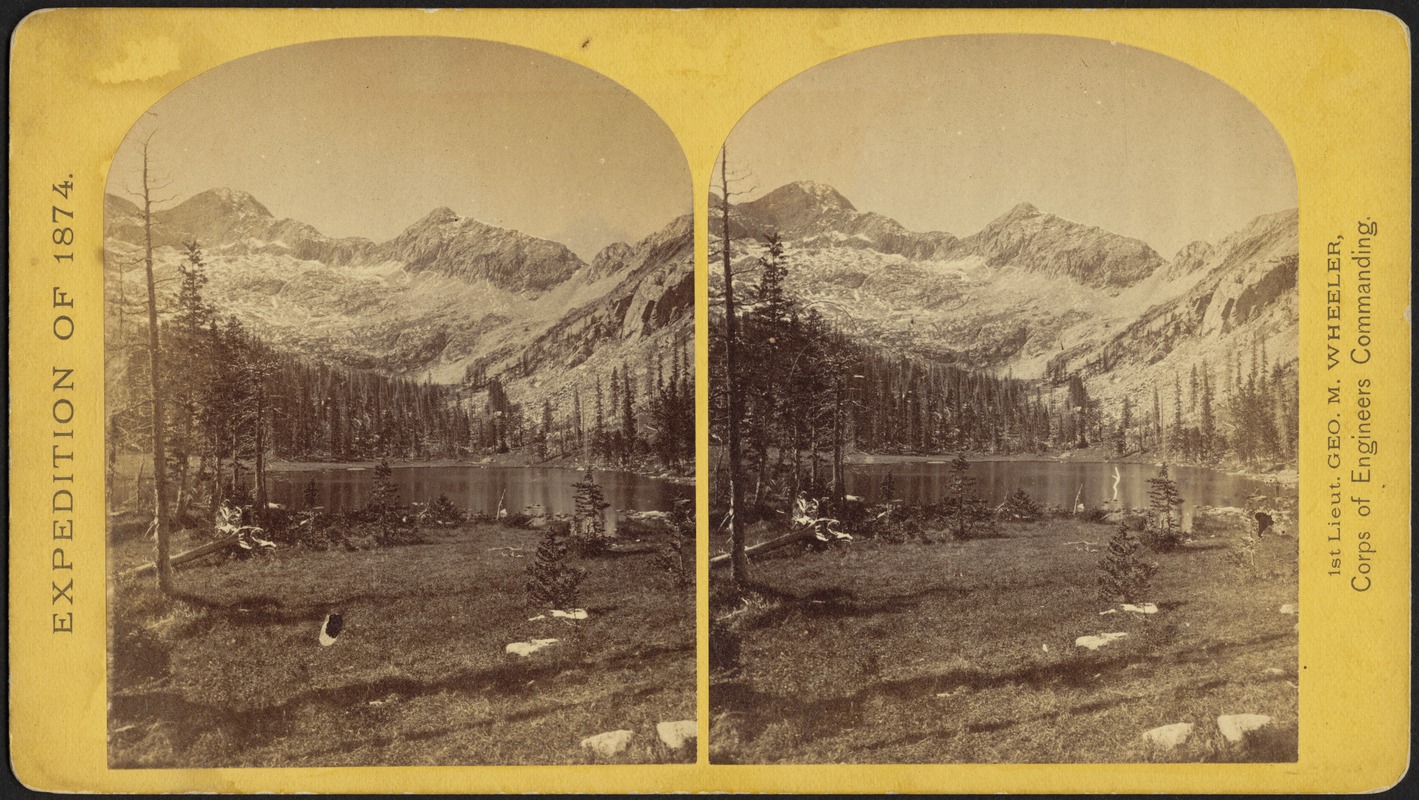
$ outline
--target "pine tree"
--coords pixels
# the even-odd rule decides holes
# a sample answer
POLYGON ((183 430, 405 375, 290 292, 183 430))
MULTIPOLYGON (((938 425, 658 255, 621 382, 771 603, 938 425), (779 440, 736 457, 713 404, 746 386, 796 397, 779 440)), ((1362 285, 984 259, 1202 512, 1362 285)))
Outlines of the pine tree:
POLYGON ((634 409, 634 399, 633 384, 628 370, 623 363, 622 370, 621 448, 619 456, 623 466, 627 464, 636 452, 638 439, 636 420, 634 409))
POLYGON ((539 543, 534 561, 527 568, 528 577, 525 587, 532 604, 548 606, 554 609, 570 610, 579 606, 579 588, 586 575, 585 571, 567 564, 568 549, 564 527, 556 524, 548 524, 539 543))
POLYGON ((951 522, 953 535, 958 539, 969 539, 981 527, 989 527, 989 510, 984 500, 976 493, 975 478, 969 474, 969 462, 958 452, 951 464, 951 471, 948 480, 948 495, 945 502, 947 515, 951 522))
POLYGON ((572 522, 572 542, 579 554, 584 556, 597 554, 605 550, 608 544, 606 533, 604 512, 610 506, 605 500, 601 487, 596 483, 592 472, 588 469, 582 480, 573 484, 575 505, 572 522))
POLYGON ((376 525, 376 534, 378 542, 382 545, 388 545, 404 543, 414 536, 415 532, 411 519, 400 503, 399 490, 392 477, 392 468, 386 460, 381 460, 375 467, 374 482, 369 509, 376 525))
POLYGON ((573 387, 573 405, 572 416, 569 424, 573 432, 574 444, 578 453, 582 454, 584 460, 590 461, 585 451, 586 441, 581 401, 578 387, 573 387))
POLYGON ((598 375, 595 386, 594 409, 594 417, 592 433, 592 447, 597 460, 610 460, 610 444, 606 426, 601 383, 598 375))
POLYGON ((879 491, 881 500, 885 502, 889 502, 896 498, 896 490, 892 470, 888 471, 881 481, 879 491))
POLYGON ((1217 438, 1216 423, 1213 407, 1213 395, 1210 382, 1209 371, 1205 366, 1201 374, 1201 407, 1200 430, 1200 456, 1205 461, 1211 461, 1217 454, 1217 438))
POLYGON ((1170 478, 1167 463, 1161 465, 1157 474, 1152 478, 1148 479, 1151 517, 1145 542, 1153 551, 1164 552, 1174 550, 1182 542, 1181 519, 1181 508, 1183 500, 1178 490, 1176 482, 1170 478))
POLYGON ((1119 427, 1116 443, 1116 447, 1117 453, 1121 456, 1127 453, 1127 448, 1128 432, 1132 423, 1131 402, 1128 396, 1124 396, 1121 409, 1119 427))
POLYGON ((1098 564, 1098 596, 1101 601, 1108 603, 1118 602, 1133 603, 1140 601, 1157 569, 1158 564, 1141 561, 1138 557, 1139 541, 1132 536, 1125 525, 1120 525, 1108 543, 1108 549, 1098 564))

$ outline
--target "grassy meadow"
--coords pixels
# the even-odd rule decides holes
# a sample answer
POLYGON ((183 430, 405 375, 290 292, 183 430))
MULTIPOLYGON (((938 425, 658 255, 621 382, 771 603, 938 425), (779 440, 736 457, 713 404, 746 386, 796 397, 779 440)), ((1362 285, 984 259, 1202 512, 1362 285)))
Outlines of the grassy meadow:
MULTIPOLYGON (((485 523, 422 531, 422 543, 354 550, 289 547, 244 558, 214 556, 174 571, 178 599, 163 597, 152 574, 111 582, 109 754, 111 767, 191 767, 589 763, 600 759, 578 746, 585 737, 622 728, 635 731, 630 747, 612 760, 638 763, 694 760, 693 744, 672 752, 656 737, 656 723, 695 718, 695 624, 692 588, 675 587, 658 564, 653 537, 638 551, 576 560, 587 573, 579 596, 589 618, 528 620, 548 610, 530 605, 524 586, 541 532, 485 523), (332 610, 343 614, 344 628, 328 648, 317 643, 323 619, 332 610), (509 643, 554 637, 558 643, 526 657, 504 652, 509 643)), ((142 537, 110 545, 112 576, 151 559, 152 543, 142 537)), ((175 553, 197 542, 177 539, 175 553)))
MULTIPOLYGON (((727 587, 727 573, 715 572, 711 600, 710 760, 714 763, 1088 763, 1155 761, 1295 761, 1297 754, 1297 616, 1278 610, 1297 599, 1297 541, 1294 535, 1266 535, 1250 562, 1237 559, 1238 535, 1198 536, 1180 550, 1138 555, 1159 565, 1145 599, 1157 605, 1157 614, 1099 613, 1112 607, 1097 598, 1098 563, 1116 526, 1066 517, 1001 524, 993 537, 958 541, 936 532, 895 544, 880 536, 817 550, 795 547, 753 561, 755 587, 742 594, 727 587), (1234 744, 1221 737, 1218 715, 1255 713, 1272 716, 1273 724, 1234 744), (1196 724, 1188 742, 1164 752, 1140 736, 1149 729, 1180 722, 1196 724), (1123 631, 1130 635, 1094 652, 1075 645, 1076 637, 1123 631)), ((750 531, 750 543, 775 534, 766 527, 750 531)))

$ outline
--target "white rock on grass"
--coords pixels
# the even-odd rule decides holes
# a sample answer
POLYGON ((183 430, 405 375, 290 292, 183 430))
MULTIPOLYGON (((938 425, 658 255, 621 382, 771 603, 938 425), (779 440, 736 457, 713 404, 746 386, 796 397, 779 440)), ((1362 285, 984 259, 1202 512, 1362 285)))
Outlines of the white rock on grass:
POLYGON ((1293 615, 1298 613, 1297 605, 1293 603, 1288 603, 1282 605, 1279 609, 1279 613, 1289 615, 1293 615))
POLYGON ((1237 714, 1235 715, 1222 715, 1217 718, 1218 727, 1224 738, 1231 742, 1241 742, 1248 732, 1261 729, 1270 725, 1273 719, 1269 716, 1256 714, 1237 714))
POLYGON ((683 721, 659 722, 656 727, 658 737, 670 750, 678 750, 697 739, 697 729, 695 720, 681 720, 683 721))
POLYGON ((1144 603, 1142 604, 1122 604, 1121 609, 1126 612, 1131 612, 1145 614, 1153 614, 1157 613, 1158 609, 1156 605, 1152 603, 1144 603))
POLYGON ((626 751, 634 734, 632 730, 622 730, 610 731, 585 738, 580 743, 581 748, 590 750, 601 757, 612 757, 626 751))
POLYGON ((1123 632, 1113 632, 1109 633, 1105 633, 1095 636, 1083 636, 1076 639, 1074 644, 1078 647, 1083 647, 1092 651, 1127 637, 1129 633, 1123 632))
POLYGON ((557 639, 534 639, 524 642, 517 642, 506 645, 505 653, 526 657, 547 647, 557 642, 557 639))
POLYGON ((1190 736, 1194 727, 1193 723, 1177 723, 1158 727, 1147 731, 1142 734, 1142 738, 1161 748, 1171 750, 1183 744, 1190 736))
POLYGON ((1269 667, 1264 670, 1265 675, 1276 677, 1282 677, 1285 673, 1281 668, 1269 667))
POLYGON ((574 620, 587 620, 588 614, 585 609, 578 608, 569 610, 551 610, 550 615, 554 618, 560 618, 574 620))

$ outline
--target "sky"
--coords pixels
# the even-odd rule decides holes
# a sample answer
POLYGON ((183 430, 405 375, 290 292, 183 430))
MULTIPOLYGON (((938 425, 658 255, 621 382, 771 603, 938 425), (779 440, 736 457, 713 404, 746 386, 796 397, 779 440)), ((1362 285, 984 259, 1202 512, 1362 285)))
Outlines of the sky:
POLYGON ((1145 241, 1166 258, 1191 241, 1221 239, 1260 215, 1298 206, 1294 170, 1284 143, 1259 110, 1232 88, 1195 68, 1155 53, 1104 41, 1062 36, 995 35, 943 37, 886 45, 843 56, 796 76, 759 101, 734 128, 728 141, 731 178, 740 174, 747 201, 797 179, 833 185, 860 210, 879 212, 914 230, 970 235, 1020 202, 1029 202, 1049 213, 1145 241))
POLYGON ((138 137, 152 133, 151 155, 156 173, 172 183, 164 192, 179 200, 219 186, 249 192, 275 215, 309 223, 327 235, 387 240, 440 205, 490 224, 561 242, 588 261, 606 244, 643 238, 690 210, 690 178, 683 153, 673 134, 647 105, 614 82, 590 70, 552 56, 513 46, 467 39, 393 37, 335 40, 275 49, 224 64, 190 80, 164 97, 137 123, 114 158, 107 191, 123 196, 139 183, 138 137))

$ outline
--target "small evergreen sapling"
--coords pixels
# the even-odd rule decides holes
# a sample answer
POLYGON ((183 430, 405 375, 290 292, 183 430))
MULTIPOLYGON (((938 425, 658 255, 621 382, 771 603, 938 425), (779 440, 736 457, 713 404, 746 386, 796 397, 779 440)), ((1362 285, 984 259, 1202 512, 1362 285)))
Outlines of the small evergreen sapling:
POLYGON ((1181 516, 1180 508, 1183 502, 1175 481, 1170 478, 1167 465, 1163 464, 1155 477, 1149 479, 1150 517, 1148 526, 1144 534, 1144 543, 1152 550, 1159 552, 1167 552, 1175 549, 1182 543, 1181 516))
POLYGON ((676 508, 670 519, 670 538, 657 557, 656 564, 669 576, 674 587, 681 589, 693 586, 695 559, 695 535, 694 502, 689 500, 679 500, 676 504, 676 508))
POLYGON ((951 464, 951 472, 948 482, 949 494, 944 503, 951 532, 956 539, 967 539, 982 532, 989 533, 994 528, 988 505, 976 492, 975 479, 969 473, 969 463, 959 452, 951 464))
POLYGON ((880 483, 880 498, 882 502, 889 503, 896 498, 896 489, 893 474, 890 469, 880 483))
POLYGON ((605 529, 604 511, 610 506, 605 500, 601 487, 596 483, 589 469, 581 480, 573 484, 575 491, 575 507, 572 523, 572 543, 578 554, 583 556, 594 555, 604 551, 608 544, 605 529))
POLYGON ((1098 563, 1098 598, 1107 603, 1119 602, 1128 603, 1138 602, 1148 587, 1158 565, 1154 563, 1141 561, 1138 557, 1140 542, 1132 536, 1125 525, 1120 525, 1108 543, 1108 548, 1104 556, 1098 563))
POLYGON ((375 522, 377 541, 382 545, 388 545, 406 543, 417 537, 417 530, 411 517, 400 504, 399 491, 392 478, 392 468, 385 459, 376 465, 374 473, 374 486, 369 507, 375 522))
POLYGON ((533 605, 547 605, 554 609, 569 610, 578 607, 579 587, 585 576, 585 571, 567 564, 568 549, 566 538, 567 529, 564 525, 549 524, 545 529, 538 546, 534 562, 527 568, 528 578, 524 586, 533 605))

